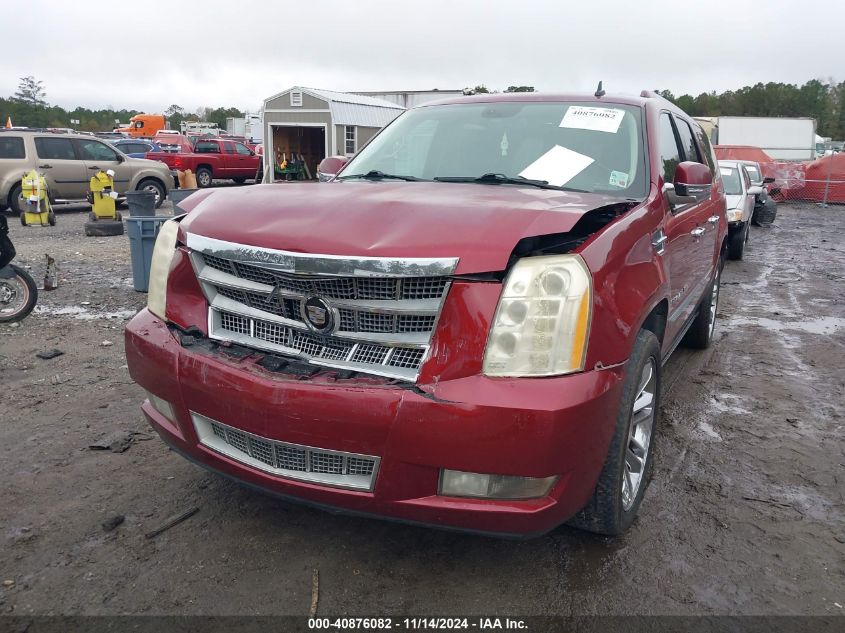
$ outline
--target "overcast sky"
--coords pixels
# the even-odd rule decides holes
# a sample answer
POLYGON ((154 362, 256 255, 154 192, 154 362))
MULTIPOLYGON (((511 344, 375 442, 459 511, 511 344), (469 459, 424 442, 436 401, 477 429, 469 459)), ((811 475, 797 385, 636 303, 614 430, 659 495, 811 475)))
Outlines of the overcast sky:
POLYGON ((68 108, 109 106, 159 113, 175 102, 191 112, 202 106, 232 106, 257 112, 265 98, 294 85, 345 91, 457 89, 478 84, 501 90, 512 84, 532 85, 542 92, 592 90, 600 78, 609 92, 637 93, 644 88, 670 89, 676 94, 732 89, 762 81, 801 83, 813 78, 845 79, 845 46, 839 45, 845 17, 844 0, 712 0, 705 2, 669 0, 489 0, 407 1, 365 0, 180 2, 176 1, 101 2, 28 0, 7 9, 0 66, 0 96, 11 96, 21 76, 32 75, 44 82, 48 102, 68 108))

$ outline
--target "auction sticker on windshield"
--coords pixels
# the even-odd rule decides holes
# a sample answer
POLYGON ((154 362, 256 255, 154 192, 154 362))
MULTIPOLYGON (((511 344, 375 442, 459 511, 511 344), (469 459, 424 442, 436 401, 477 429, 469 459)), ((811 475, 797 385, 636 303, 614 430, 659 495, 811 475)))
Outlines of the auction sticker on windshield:
POLYGON ((565 128, 591 130, 614 133, 618 131, 625 112, 620 109, 579 106, 569 106, 559 126, 565 128))
POLYGON ((557 144, 518 174, 527 179, 547 181, 550 185, 561 186, 569 181, 594 162, 593 158, 568 149, 559 145, 557 144))

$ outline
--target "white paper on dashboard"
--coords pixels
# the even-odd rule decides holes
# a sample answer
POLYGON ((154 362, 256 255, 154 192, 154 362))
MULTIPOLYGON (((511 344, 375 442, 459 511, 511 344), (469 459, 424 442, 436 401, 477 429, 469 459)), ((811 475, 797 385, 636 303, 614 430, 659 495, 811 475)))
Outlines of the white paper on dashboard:
POLYGON ((569 106, 559 126, 563 128, 567 128, 599 131, 613 133, 617 132, 626 111, 620 109, 579 106, 569 106))
POLYGON ((519 175, 528 179, 543 180, 554 186, 561 186, 568 182, 595 161, 594 159, 561 146, 557 144, 524 169, 519 175))

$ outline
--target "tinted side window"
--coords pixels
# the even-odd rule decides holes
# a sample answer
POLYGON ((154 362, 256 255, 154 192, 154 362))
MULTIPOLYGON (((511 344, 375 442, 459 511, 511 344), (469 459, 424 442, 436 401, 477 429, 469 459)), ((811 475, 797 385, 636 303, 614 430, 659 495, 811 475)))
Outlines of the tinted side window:
POLYGON ((218 142, 214 141, 197 141, 194 150, 195 153, 219 153, 219 147, 218 142))
POLYGON ((117 161, 117 156, 114 151, 104 144, 97 141, 79 141, 79 145, 81 157, 85 160, 100 161, 117 161))
POLYGON ((235 148, 237 152, 237 154, 244 155, 250 155, 251 151, 246 146, 239 143, 234 143, 235 148))
POLYGON ((76 157, 72 141, 67 138, 48 138, 42 137, 35 139, 36 150, 39 158, 48 159, 76 160, 76 157))
POLYGON ((19 137, 14 137, 2 136, 0 139, 0 159, 21 159, 25 158, 25 152, 23 139, 19 137))
POLYGON ((687 122, 679 118, 675 118, 676 125, 681 143, 685 156, 684 160, 693 162, 704 163, 701 157, 693 137, 691 129, 687 122))
POLYGON ((664 112, 660 116, 658 131, 659 149, 662 175, 665 183, 672 183, 674 180, 675 171, 679 163, 682 162, 681 155, 676 139, 673 125, 670 118, 669 114, 664 112))

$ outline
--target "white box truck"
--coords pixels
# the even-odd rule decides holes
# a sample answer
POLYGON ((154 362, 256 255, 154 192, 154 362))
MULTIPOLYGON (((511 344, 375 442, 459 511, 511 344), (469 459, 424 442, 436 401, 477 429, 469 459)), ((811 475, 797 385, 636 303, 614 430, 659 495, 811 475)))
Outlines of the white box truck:
POLYGON ((241 136, 256 143, 263 143, 263 128, 260 114, 246 114, 245 117, 227 117, 226 122, 226 126, 227 134, 235 136, 241 136))
POLYGON ((712 118, 714 122, 714 129, 711 137, 716 145, 747 145, 761 148, 775 160, 815 160, 816 120, 811 118, 721 116, 712 118))

